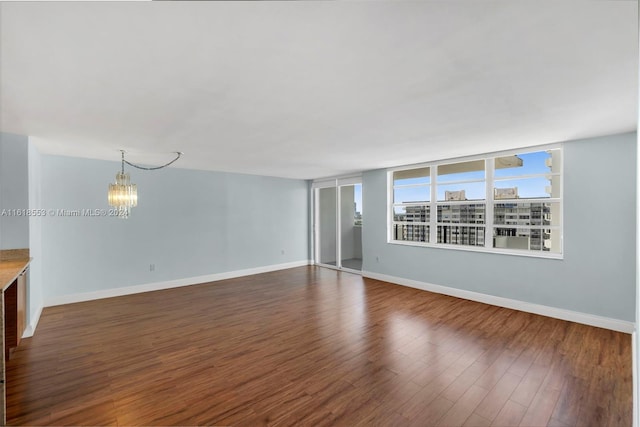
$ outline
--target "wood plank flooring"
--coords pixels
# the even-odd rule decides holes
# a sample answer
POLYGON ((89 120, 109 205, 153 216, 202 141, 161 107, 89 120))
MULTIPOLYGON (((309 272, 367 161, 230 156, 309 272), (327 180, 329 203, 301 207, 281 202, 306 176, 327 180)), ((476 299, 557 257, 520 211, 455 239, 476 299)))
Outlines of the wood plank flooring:
POLYGON ((44 309, 35 337, 23 341, 7 365, 7 412, 10 425, 188 425, 289 426, 293 425, 382 426, 630 426, 632 409, 631 339, 629 335, 425 292, 317 267, 303 267, 213 283, 44 309))

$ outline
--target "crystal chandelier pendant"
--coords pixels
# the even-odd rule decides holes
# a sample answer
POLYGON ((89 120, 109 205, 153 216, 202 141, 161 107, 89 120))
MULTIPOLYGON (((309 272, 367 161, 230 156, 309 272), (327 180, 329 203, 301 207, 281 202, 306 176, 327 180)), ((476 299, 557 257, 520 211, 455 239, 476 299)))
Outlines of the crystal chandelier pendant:
POLYGON ((124 172, 124 160, 122 166, 122 171, 116 174, 116 180, 114 184, 109 184, 108 197, 108 201, 109 205, 117 209, 115 214, 120 218, 125 219, 129 217, 131 208, 137 206, 137 185, 131 183, 129 174, 124 172))
POLYGON ((181 152, 175 152, 177 156, 169 162, 163 165, 152 167, 146 167, 135 164, 125 160, 124 150, 121 150, 121 171, 116 174, 116 179, 115 183, 109 184, 108 197, 108 201, 109 205, 115 208, 115 214, 120 218, 125 219, 129 217, 131 212, 131 208, 137 206, 137 185, 131 183, 129 174, 124 172, 124 163, 136 168, 149 171, 161 169, 169 166, 178 160, 184 154, 181 152))

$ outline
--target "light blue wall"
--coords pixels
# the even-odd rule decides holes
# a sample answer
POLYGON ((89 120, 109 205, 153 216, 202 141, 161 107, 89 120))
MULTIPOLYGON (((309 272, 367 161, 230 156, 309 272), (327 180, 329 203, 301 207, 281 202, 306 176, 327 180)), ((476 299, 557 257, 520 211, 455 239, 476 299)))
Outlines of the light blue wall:
MULTIPOLYGON (((127 167, 133 183, 138 185, 138 205, 127 220, 110 217, 55 217, 47 215, 42 222, 42 267, 44 278, 44 298, 177 279, 306 260, 308 256, 308 183, 304 181, 237 174, 168 168, 156 171, 142 171, 127 167), (151 272, 148 266, 155 263, 155 271, 151 272)), ((113 162, 44 155, 42 159, 42 206, 47 209, 65 209, 69 210, 107 208, 106 198, 108 183, 113 182, 120 162, 113 162)))
POLYGON ((385 169, 363 173, 363 204, 367 216, 363 226, 363 270, 538 304, 628 321, 635 321, 635 230, 636 133, 630 133, 564 143, 564 260, 559 260, 390 244, 386 242, 387 176, 385 169))
MULTIPOLYGON (((0 213, 4 210, 26 210, 28 206, 28 137, 6 133, 0 133, 0 213)), ((27 216, 0 216, 0 249, 14 249, 27 248, 29 244, 29 225, 27 216)))

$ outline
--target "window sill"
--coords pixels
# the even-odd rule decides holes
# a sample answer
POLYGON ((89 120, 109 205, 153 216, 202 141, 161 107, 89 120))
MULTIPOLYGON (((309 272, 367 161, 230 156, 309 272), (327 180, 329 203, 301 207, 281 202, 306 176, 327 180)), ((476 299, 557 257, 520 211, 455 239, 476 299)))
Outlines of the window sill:
POLYGON ((420 242, 404 241, 390 240, 386 243, 391 244, 404 246, 425 247, 440 249, 462 251, 483 253, 488 254, 494 254, 548 259, 563 260, 563 253, 549 253, 526 251, 493 248, 489 249, 482 247, 477 247, 457 245, 439 244, 435 244, 420 242))

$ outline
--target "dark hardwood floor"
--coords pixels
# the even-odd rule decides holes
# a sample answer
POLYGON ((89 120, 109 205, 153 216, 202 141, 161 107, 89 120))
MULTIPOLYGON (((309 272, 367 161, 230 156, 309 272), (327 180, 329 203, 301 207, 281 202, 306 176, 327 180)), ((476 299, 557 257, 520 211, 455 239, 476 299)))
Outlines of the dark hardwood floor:
POLYGON ((279 425, 492 426, 631 426, 632 403, 631 340, 629 335, 425 292, 317 267, 304 267, 213 283, 44 309, 35 337, 24 340, 7 365, 7 412, 10 425, 279 425))

